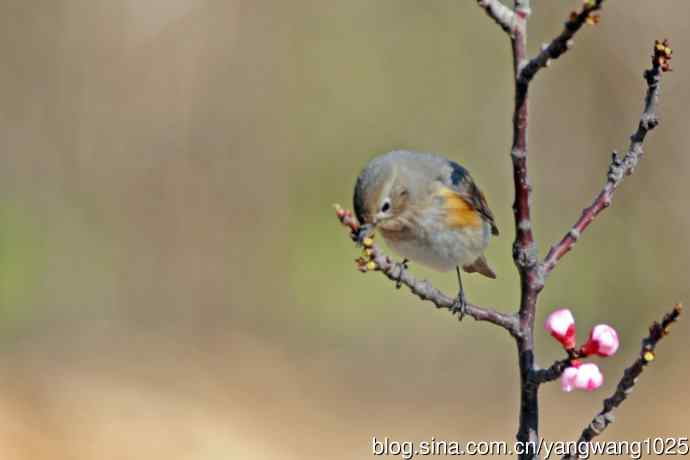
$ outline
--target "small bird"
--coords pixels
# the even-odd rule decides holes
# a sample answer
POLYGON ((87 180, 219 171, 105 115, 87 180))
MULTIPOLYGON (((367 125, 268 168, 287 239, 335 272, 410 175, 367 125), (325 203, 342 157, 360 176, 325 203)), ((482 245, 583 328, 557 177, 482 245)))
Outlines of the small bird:
POLYGON ((361 226, 356 237, 360 243, 375 231, 379 230, 387 244, 403 257, 402 268, 406 268, 407 261, 414 261, 441 272, 446 272, 455 268, 457 272, 459 291, 453 310, 459 312, 461 319, 465 311, 466 301, 461 278, 461 268, 468 273, 479 273, 492 279, 497 278, 483 254, 488 244, 491 235, 498 235, 499 231, 485 198, 466 169, 457 163, 435 154, 397 150, 376 157, 369 162, 359 175, 354 190, 354 211, 361 226))

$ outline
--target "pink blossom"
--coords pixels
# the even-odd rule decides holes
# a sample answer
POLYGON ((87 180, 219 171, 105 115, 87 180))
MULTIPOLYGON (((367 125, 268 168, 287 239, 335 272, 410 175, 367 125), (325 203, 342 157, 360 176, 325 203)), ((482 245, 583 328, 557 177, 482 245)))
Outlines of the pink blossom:
POLYGON ((605 324, 601 324, 593 327, 590 333, 588 340, 582 348, 583 353, 587 355, 595 354, 601 356, 611 356, 616 353, 619 347, 619 340, 618 335, 615 329, 605 324))
POLYGON ((564 391, 569 392, 575 389, 579 389, 589 391, 593 391, 600 387, 603 383, 604 378, 598 366, 592 363, 586 363, 566 368, 561 377, 561 386, 564 391))
POLYGON ((569 309, 559 309, 552 312, 547 318, 544 326, 547 331, 567 349, 572 349, 575 347, 576 337, 576 330, 574 317, 569 309))
POLYGON ((578 369, 575 367, 567 367, 564 371, 561 377, 561 384, 563 391, 568 392, 573 391, 575 384, 575 379, 578 373, 578 369))
POLYGON ((603 383, 604 378, 598 366, 593 363, 587 363, 581 365, 578 369, 577 375, 574 382, 576 388, 585 390, 592 391, 600 387, 603 383))

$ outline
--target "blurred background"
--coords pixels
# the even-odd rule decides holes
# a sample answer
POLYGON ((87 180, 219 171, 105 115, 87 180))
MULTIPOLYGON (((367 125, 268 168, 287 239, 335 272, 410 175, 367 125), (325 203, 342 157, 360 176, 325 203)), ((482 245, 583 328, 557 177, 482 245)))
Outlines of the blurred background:
MULTIPOLYGON (((459 323, 376 274, 362 275, 354 269, 358 252, 334 217, 333 202, 350 207, 353 182, 362 166, 372 155, 399 148, 439 152, 466 165, 484 190, 502 231, 487 252, 499 280, 467 276, 466 287, 471 301, 514 311, 519 284, 512 261, 512 183, 509 156, 512 97, 510 50, 505 36, 472 1, 447 0, 307 1, 133 0, 4 0, 0 5, 0 123, 2 146, 0 197, 0 459, 355 459, 371 457, 371 438, 513 441, 517 426, 518 380, 514 343, 502 330, 470 320, 459 323)), ((654 38, 670 37, 675 53, 674 72, 664 76, 660 127, 649 136, 641 168, 618 190, 613 203, 552 275, 540 299, 537 335, 538 361, 545 365, 562 356, 557 345, 540 329, 545 315, 558 306, 574 310, 582 340, 592 325, 606 321, 619 329, 623 346, 616 357, 600 362, 607 380, 599 392, 564 394, 556 383, 542 388, 542 435, 549 440, 572 440, 594 415, 638 350, 649 323, 690 295, 689 128, 689 2, 630 0, 606 3, 601 24, 581 31, 571 52, 536 77, 531 99, 530 167, 534 190, 534 225, 542 254, 565 232, 601 188, 613 149, 624 150, 639 117, 645 87, 641 75, 649 63, 654 38)), ((603 440, 637 440, 657 436, 688 436, 689 319, 685 318, 659 347, 658 360, 647 370, 603 440)), ((534 1, 530 32, 530 53, 561 30, 563 21, 580 1, 534 1)), ((428 272, 413 263, 412 272, 450 293, 456 292, 455 275, 428 272)))

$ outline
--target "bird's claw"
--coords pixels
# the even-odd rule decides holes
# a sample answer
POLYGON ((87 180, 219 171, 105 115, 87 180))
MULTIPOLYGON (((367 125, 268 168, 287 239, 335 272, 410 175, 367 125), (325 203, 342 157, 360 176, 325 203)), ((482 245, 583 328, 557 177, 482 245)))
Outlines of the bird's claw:
POLYGON ((405 259, 401 262, 396 263, 396 264, 398 268, 398 273, 396 281, 396 289, 400 289, 402 286, 402 278, 404 271, 405 271, 409 268, 408 265, 408 259, 405 259))
POLYGON ((451 308, 452 315, 457 313, 461 322, 467 312, 467 302, 463 291, 460 291, 453 304, 451 308))

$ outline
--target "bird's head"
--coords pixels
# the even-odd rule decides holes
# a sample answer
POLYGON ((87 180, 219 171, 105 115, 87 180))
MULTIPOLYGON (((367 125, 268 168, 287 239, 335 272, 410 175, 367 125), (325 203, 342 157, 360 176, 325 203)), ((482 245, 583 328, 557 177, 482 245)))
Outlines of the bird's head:
POLYGON ((396 157, 388 154, 376 158, 369 162, 359 175, 355 187, 353 200, 355 213, 360 224, 360 229, 357 236, 359 241, 373 233, 376 227, 398 217, 406 208, 409 196, 408 179, 404 168, 396 161, 396 157))

